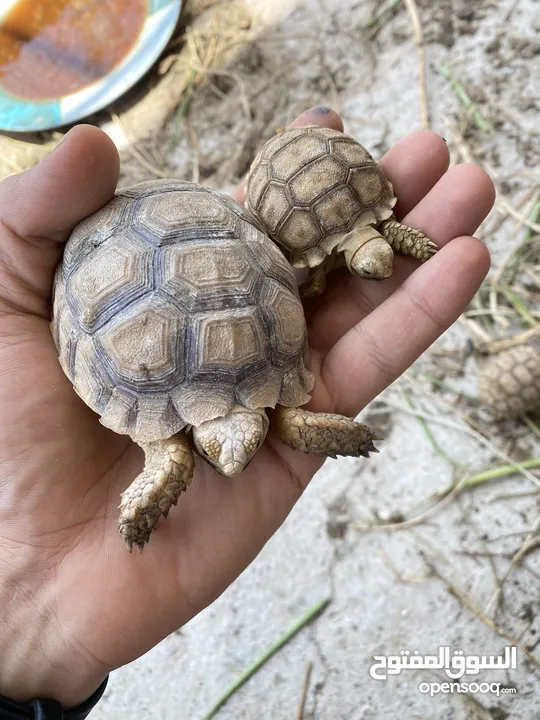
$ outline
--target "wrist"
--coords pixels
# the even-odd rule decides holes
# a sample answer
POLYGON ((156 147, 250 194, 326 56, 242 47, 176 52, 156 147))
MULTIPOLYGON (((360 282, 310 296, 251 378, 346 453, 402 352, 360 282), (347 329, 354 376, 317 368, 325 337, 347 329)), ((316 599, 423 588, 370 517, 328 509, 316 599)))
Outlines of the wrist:
POLYGON ((103 696, 108 683, 108 676, 103 683, 97 688, 95 692, 82 703, 73 708, 67 709, 63 708, 59 702, 55 700, 44 698, 35 699, 29 702, 18 703, 7 697, 0 695, 0 717, 13 720, 20 720, 23 718, 49 718, 51 719, 61 717, 65 720, 85 720, 103 696))
POLYGON ((41 642, 27 642, 13 641, 8 637, 0 653, 0 694, 18 702, 26 702, 38 698, 50 698, 59 701, 64 708, 68 709, 79 705, 92 695, 109 674, 83 663, 59 643, 42 646, 41 642))
POLYGON ((107 676, 110 669, 90 658, 69 634, 72 629, 64 627, 54 608, 56 592, 51 583, 36 583, 41 589, 32 591, 27 587, 28 576, 23 581, 3 575, 0 567, 0 606, 2 610, 2 641, 0 647, 0 694, 18 702, 25 702, 37 698, 52 698, 58 700, 64 708, 76 707, 91 696, 107 676))

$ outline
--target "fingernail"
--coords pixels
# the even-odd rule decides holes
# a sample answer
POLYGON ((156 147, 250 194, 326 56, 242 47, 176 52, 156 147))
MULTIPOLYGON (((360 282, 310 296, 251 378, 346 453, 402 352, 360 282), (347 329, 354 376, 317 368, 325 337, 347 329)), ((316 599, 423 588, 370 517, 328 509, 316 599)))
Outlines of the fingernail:
POLYGON ((332 113, 331 109, 325 106, 317 106, 311 110, 312 114, 323 116, 332 113))

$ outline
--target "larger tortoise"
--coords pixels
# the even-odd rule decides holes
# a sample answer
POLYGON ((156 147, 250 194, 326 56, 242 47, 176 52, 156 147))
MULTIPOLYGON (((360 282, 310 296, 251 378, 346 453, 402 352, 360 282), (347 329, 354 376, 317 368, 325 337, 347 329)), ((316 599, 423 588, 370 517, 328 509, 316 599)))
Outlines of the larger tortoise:
POLYGON ((320 294, 324 290, 326 273, 335 267, 346 265, 352 274, 365 278, 382 280, 392 275, 394 250, 425 261, 436 252, 437 246, 420 232, 396 221, 392 211, 397 201, 390 182, 368 151, 353 138, 335 130, 313 125, 284 130, 269 140, 256 157, 249 171, 246 190, 246 206, 287 254, 294 268, 310 267, 311 273, 302 293, 306 295, 320 294))
POLYGON ((242 472, 263 442, 270 424, 265 409, 274 407, 273 422, 282 439, 292 448, 325 456, 366 455, 373 450, 373 434, 366 426, 338 415, 311 413, 298 408, 309 400, 314 378, 306 368, 307 348, 305 320, 293 271, 280 251, 246 211, 225 196, 186 182, 167 180, 144 183, 121 192, 109 203, 77 226, 69 240, 56 275, 52 328, 62 367, 83 400, 100 416, 103 424, 118 433, 128 435, 146 451, 145 469, 122 496, 119 528, 126 545, 143 547, 160 516, 166 515, 190 483, 194 470, 193 449, 219 472, 229 476, 242 472))

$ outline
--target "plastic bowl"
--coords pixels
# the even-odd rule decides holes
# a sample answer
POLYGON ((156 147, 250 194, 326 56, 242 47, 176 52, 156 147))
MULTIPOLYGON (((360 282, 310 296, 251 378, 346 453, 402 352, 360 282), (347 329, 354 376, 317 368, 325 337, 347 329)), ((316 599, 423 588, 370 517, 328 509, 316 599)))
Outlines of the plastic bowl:
POLYGON ((31 132, 47 130, 73 123, 106 107, 126 92, 151 68, 167 45, 177 24, 184 0, 148 0, 147 15, 143 28, 134 46, 119 64, 115 66, 109 74, 85 88, 70 95, 47 101, 36 101, 17 97, 0 88, 0 130, 8 132, 31 132))

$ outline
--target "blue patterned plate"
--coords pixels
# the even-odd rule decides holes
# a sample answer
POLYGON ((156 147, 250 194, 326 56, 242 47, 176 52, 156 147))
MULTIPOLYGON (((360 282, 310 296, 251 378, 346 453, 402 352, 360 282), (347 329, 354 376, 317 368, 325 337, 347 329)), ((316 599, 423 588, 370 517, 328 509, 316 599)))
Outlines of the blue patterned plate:
POLYGON ((176 26, 184 0, 148 0, 147 19, 137 41, 130 51, 123 59, 108 75, 84 89, 70 95, 53 100, 39 101, 16 97, 0 87, 0 130, 12 132, 32 132, 45 130, 73 123, 104 108, 130 89, 152 66, 165 48, 176 26))

